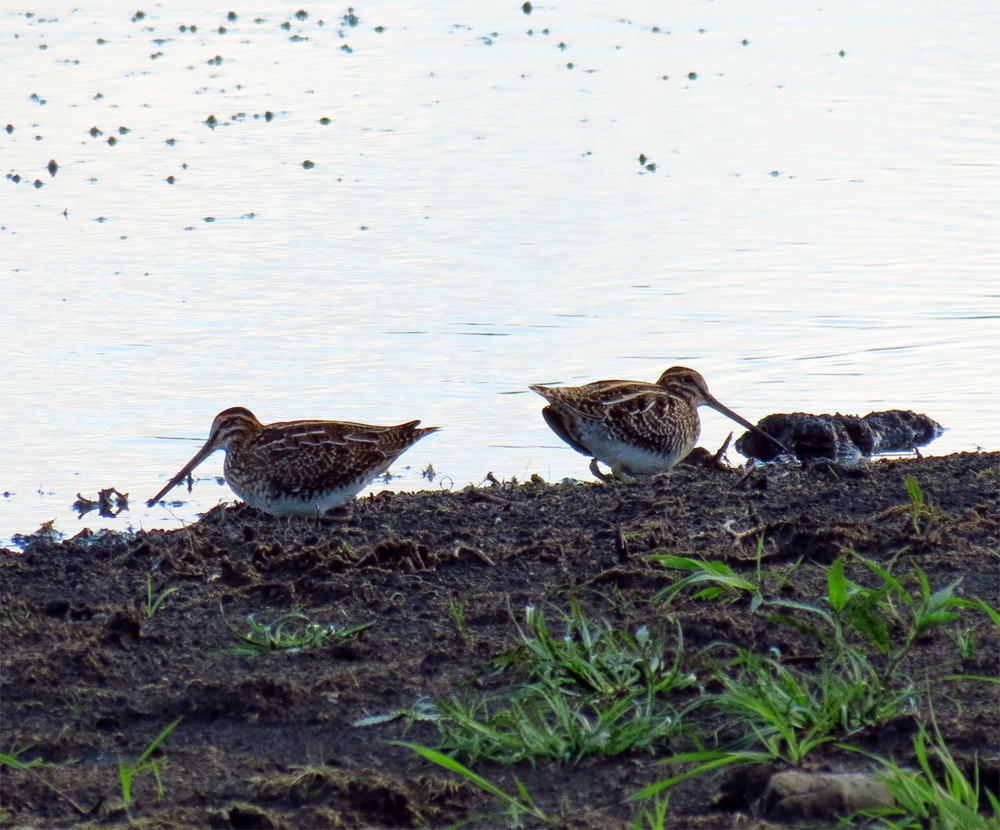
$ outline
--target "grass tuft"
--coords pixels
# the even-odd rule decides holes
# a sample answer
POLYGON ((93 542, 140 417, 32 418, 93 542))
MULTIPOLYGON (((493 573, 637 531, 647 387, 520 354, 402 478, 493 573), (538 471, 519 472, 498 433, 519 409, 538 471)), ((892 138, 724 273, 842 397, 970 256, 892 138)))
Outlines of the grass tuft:
POLYGON ((461 775, 468 781, 498 799, 506 808, 511 820, 511 827, 522 827, 522 815, 529 815, 546 826, 551 825, 551 820, 540 808, 535 805, 526 787, 515 778, 519 793, 518 797, 512 796, 449 756, 428 747, 402 742, 394 742, 398 745, 406 747, 443 768, 461 775))
POLYGON ((147 618, 152 618, 165 600, 169 595, 177 591, 177 587, 167 589, 154 596, 151 577, 147 577, 147 600, 142 605, 141 609, 147 618))
POLYGON ((918 725, 918 732, 914 739, 914 752, 919 765, 917 770, 901 768, 896 761, 868 753, 851 746, 843 747, 864 754, 878 762, 883 768, 880 778, 896 801, 896 807, 862 812, 861 815, 878 819, 882 823, 875 825, 894 830, 998 830, 1000 826, 1000 802, 994 794, 980 785, 980 771, 978 762, 973 765, 972 777, 962 770, 945 744, 936 723, 932 718, 935 736, 933 740, 923 723, 918 725), (984 793, 989 805, 983 803, 984 793))
MULTIPOLYGON (((642 626, 632 633, 586 617, 575 600, 568 613, 559 612, 563 636, 553 636, 543 612, 529 605, 523 626, 516 623, 519 636, 518 646, 491 663, 495 674, 510 673, 512 681, 503 692, 491 696, 437 701, 433 718, 422 710, 420 719, 435 721, 442 737, 437 751, 470 764, 484 759, 503 764, 550 759, 559 763, 574 763, 586 756, 607 756, 636 751, 655 752, 664 750, 680 728, 681 714, 669 699, 671 694, 692 687, 696 678, 681 671, 683 640, 679 625, 673 635, 642 626)), ((416 716, 412 712, 396 711, 363 719, 357 725, 370 725, 403 716, 409 725, 416 716)))
POLYGON ((283 614, 269 624, 258 623, 254 618, 254 613, 247 616, 248 631, 244 632, 229 621, 220 602, 222 614, 236 641, 228 650, 229 653, 248 656, 255 656, 265 653, 278 652, 293 653, 345 641, 375 623, 371 622, 347 628, 339 628, 333 624, 322 624, 314 622, 305 614, 298 612, 283 614))
POLYGON ((157 784, 157 794, 158 800, 162 800, 164 793, 160 769, 167 761, 165 755, 154 759, 150 756, 158 749, 164 740, 180 722, 183 718, 178 718, 161 732, 135 762, 126 763, 121 757, 118 763, 122 797, 126 810, 132 805, 132 782, 134 777, 143 772, 149 771, 154 774, 157 784))

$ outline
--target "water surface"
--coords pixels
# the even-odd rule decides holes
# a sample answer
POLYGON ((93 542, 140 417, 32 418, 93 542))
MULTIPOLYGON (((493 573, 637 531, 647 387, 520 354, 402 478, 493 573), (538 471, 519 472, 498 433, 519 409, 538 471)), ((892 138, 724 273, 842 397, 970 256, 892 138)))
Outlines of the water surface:
MULTIPOLYGON (((147 7, 142 19, 87 1, 0 15, 4 167, 0 219, 4 348, 0 538, 52 519, 57 529, 178 527, 232 494, 217 482, 223 455, 210 458, 184 507, 147 509, 143 503, 196 452, 217 411, 247 405, 264 421, 317 417, 393 424, 416 418, 444 428, 402 457, 389 488, 460 486, 494 475, 589 478, 586 461, 549 433, 528 383, 578 383, 617 377, 653 380, 672 364, 703 372, 718 399, 753 421, 777 410, 858 413, 897 407, 925 412, 950 429, 928 449, 936 454, 1000 446, 995 362, 1000 346, 997 234, 996 4, 845 3, 829 8, 790 2, 575 3, 523 11, 514 4, 378 3, 356 7, 357 22, 304 6, 305 18, 262 2, 210 10, 181 2, 147 7), (130 494, 132 509, 113 520, 73 514, 72 501, 111 486, 130 494), (429 463, 440 476, 431 483, 420 476, 429 463)), ((715 448, 735 425, 705 409, 702 443, 715 448)))

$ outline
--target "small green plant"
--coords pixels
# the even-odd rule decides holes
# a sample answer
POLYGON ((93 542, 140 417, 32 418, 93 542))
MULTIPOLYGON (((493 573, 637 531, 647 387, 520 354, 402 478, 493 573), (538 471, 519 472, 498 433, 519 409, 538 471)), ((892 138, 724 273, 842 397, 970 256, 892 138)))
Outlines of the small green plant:
POLYGON ((680 715, 666 698, 667 693, 692 686, 694 678, 679 671, 683 645, 679 626, 674 640, 662 632, 654 637, 645 625, 632 634, 586 618, 574 600, 569 613, 560 613, 566 631, 560 638, 552 635, 542 612, 528 606, 524 628, 518 625, 520 644, 492 664, 498 673, 508 671, 525 679, 513 683, 505 693, 484 699, 453 699, 437 703, 441 741, 438 749, 469 762, 485 759, 507 764, 547 757, 561 763, 573 763, 587 755, 613 755, 628 751, 656 751, 663 748, 679 728, 680 715))
POLYGON ((443 736, 439 748, 471 763, 484 759, 504 764, 548 758, 560 763, 575 763, 587 755, 611 756, 630 751, 654 752, 664 748, 678 728, 678 717, 665 707, 646 706, 637 694, 607 704, 573 696, 564 688, 545 683, 523 685, 507 702, 484 700, 477 703, 455 699, 437 702, 441 717, 437 724, 443 736))
POLYGON ((0 752, 0 766, 7 766, 11 769, 16 770, 26 770, 45 765, 41 758, 35 758, 27 762, 23 762, 18 757, 30 748, 26 746, 19 749, 14 744, 8 752, 0 752))
POLYGON ((736 718, 738 722, 749 728, 756 740, 772 759, 798 764, 807 753, 820 744, 833 740, 834 733, 849 734, 893 715, 897 708, 891 703, 880 707, 880 700, 871 692, 873 671, 843 671, 831 660, 821 660, 819 673, 802 671, 785 665, 777 658, 759 656, 739 648, 736 657, 727 666, 717 668, 716 676, 725 689, 705 702, 709 707, 736 718))
POLYGON ((752 729, 758 741, 771 756, 797 764, 806 752, 838 735, 848 735, 897 715, 902 705, 916 697, 913 681, 900 671, 919 636, 957 621, 963 609, 977 605, 954 596, 959 581, 933 592, 924 572, 914 564, 912 573, 921 588, 916 599, 889 570, 863 559, 859 560, 880 579, 882 584, 869 589, 848 580, 845 573, 845 560, 841 557, 828 568, 826 607, 787 600, 771 600, 766 603, 768 619, 815 636, 821 646, 817 670, 808 671, 784 665, 777 657, 762 657, 740 649, 732 663, 716 670, 716 678, 726 690, 709 701, 710 706, 737 717, 752 729))
POLYGON ((122 792, 122 799, 127 809, 132 803, 132 783, 135 776, 146 771, 150 771, 154 774, 157 784, 158 800, 162 800, 164 793, 160 769, 168 761, 165 756, 154 759, 150 757, 160 746, 164 740, 183 718, 179 718, 164 729, 139 757, 136 761, 127 763, 119 757, 119 775, 122 792))
MULTIPOLYGON (((946 631, 955 641, 963 660, 973 658, 978 637, 976 632, 979 626, 964 628, 960 626, 946 631)), ((988 615, 998 629, 1000 629, 1000 614, 981 598, 977 597, 970 601, 962 600, 963 607, 981 611, 988 615)), ((945 679, 954 680, 972 680, 1000 685, 1000 678, 994 675, 981 675, 960 674, 946 676, 945 679)))
POLYGON ((978 637, 975 626, 964 627, 962 626, 957 626, 953 628, 946 629, 946 633, 954 642, 962 660, 971 660, 975 656, 978 637))
POLYGON ((453 599, 449 601, 449 612, 455 624, 456 630, 459 636, 464 638, 465 632, 464 628, 465 624, 465 617, 468 605, 468 599, 453 599))
POLYGON ((147 577, 147 600, 142 606, 142 610, 147 618, 152 618, 167 597, 178 590, 177 586, 163 591, 154 597, 151 577, 147 577))
POLYGON ((347 640, 375 623, 371 622, 347 628, 339 628, 333 624, 322 624, 314 622, 305 614, 297 612, 283 614, 269 624, 258 623, 254 618, 254 613, 247 616, 249 631, 245 632, 229 622, 220 603, 223 616, 236 641, 229 649, 229 653, 250 656, 256 656, 263 653, 280 652, 293 653, 347 640))
POLYGON ((433 700, 426 696, 419 696, 411 707, 394 709, 387 712, 363 717, 354 721, 352 725, 356 727, 370 726, 385 723, 400 718, 404 719, 404 735, 415 722, 435 722, 440 719, 441 714, 433 700))
POLYGON ((972 781, 959 766, 945 744, 936 723, 932 718, 935 736, 932 740, 925 726, 920 723, 914 741, 914 749, 920 770, 903 769, 893 760, 887 760, 849 746, 844 747, 869 756, 881 764, 884 770, 880 777, 895 800, 896 806, 879 810, 865 811, 861 815, 876 817, 890 830, 997 830, 1000 826, 1000 800, 986 788, 981 788, 978 763, 973 767, 972 781), (990 801, 985 816, 981 811, 983 793, 990 801), (943 782, 935 775, 931 758, 937 756, 933 766, 943 771, 943 782))
MULTIPOLYGON (((44 761, 40 756, 28 761, 22 761, 19 756, 31 747, 23 747, 19 749, 15 745, 7 752, 0 752, 0 768, 7 767, 12 770, 25 771, 32 776, 36 776, 36 780, 53 793, 67 802, 81 816, 91 815, 92 811, 85 810, 70 797, 38 774, 38 769, 56 769, 69 766, 78 762, 78 759, 72 759, 58 764, 44 761)), ((12 823, 13 819, 7 820, 3 819, 4 811, 0 810, 0 826, 7 826, 12 823)))
POLYGON ((633 823, 633 830, 664 830, 669 807, 669 793, 656 793, 651 798, 652 804, 636 813, 633 823))
POLYGON ((905 485, 911 501, 910 511, 912 524, 916 533, 920 533, 919 521, 925 511, 924 502, 924 495, 917 481, 913 476, 908 474, 905 478, 905 485))
POLYGON ((447 755, 423 746, 401 742, 396 742, 444 768, 462 775, 466 780, 497 798, 505 806, 511 821, 511 827, 522 827, 521 816, 528 815, 547 826, 551 824, 549 817, 535 804, 527 790, 521 782, 515 778, 519 793, 519 797, 512 796, 447 755))
POLYGON ((815 605, 786 600, 771 600, 768 607, 809 614, 821 624, 815 625, 800 617, 779 612, 768 614, 768 618, 816 636, 828 658, 842 664, 857 675, 870 675, 869 682, 873 681, 878 710, 898 696, 900 691, 892 687, 901 681, 899 670, 918 638, 959 619, 961 609, 978 607, 976 603, 961 599, 954 593, 961 579, 932 593, 926 574, 914 564, 911 572, 920 585, 919 598, 915 600, 902 584, 889 570, 860 557, 856 557, 883 582, 880 586, 869 588, 854 583, 846 578, 843 558, 837 560, 828 570, 828 610, 815 605), (881 669, 874 671, 865 647, 872 647, 884 657, 881 669), (894 640, 890 632, 898 632, 902 635, 894 640), (851 638, 861 637, 861 646, 851 638))
POLYGON ((693 684, 694 678, 681 672, 681 659, 683 652, 683 635, 680 625, 676 626, 673 642, 663 629, 652 635, 648 626, 640 626, 634 634, 586 618, 577 602, 573 599, 569 614, 560 612, 564 629, 563 637, 551 636, 544 614, 532 606, 525 608, 525 629, 516 623, 521 643, 494 663, 498 669, 513 667, 523 672, 529 680, 549 681, 558 686, 572 685, 574 694, 592 694, 600 698, 612 698, 640 691, 652 695, 685 688, 693 684))
MULTIPOLYGON (((964 610, 982 610, 1000 627, 1000 615, 981 599, 965 600, 955 595, 960 580, 933 591, 924 572, 914 564, 905 581, 918 584, 914 595, 888 569, 856 557, 877 579, 874 587, 861 586, 847 578, 843 556, 827 569, 827 595, 814 604, 780 599, 762 599, 760 610, 770 621, 794 628, 816 639, 819 647, 815 668, 786 663, 776 650, 765 657, 739 648, 727 662, 710 662, 715 679, 723 691, 701 698, 700 706, 724 715, 726 727, 717 734, 717 746, 672 756, 659 763, 695 766, 636 794, 635 799, 650 799, 688 778, 701 775, 725 765, 758 764, 776 759, 796 765, 815 747, 875 725, 897 714, 906 705, 916 706, 915 684, 901 669, 919 638, 933 631, 945 630, 960 619, 964 610)), ((960 676, 954 679, 991 680, 984 677, 960 676)))
POLYGON ((74 689, 62 698, 63 701, 69 711, 75 719, 79 720, 82 713, 82 705, 84 694, 79 691, 74 689))
POLYGON ((707 586, 691 597, 695 600, 713 600, 721 598, 726 604, 736 601, 746 594, 752 595, 752 610, 756 610, 762 599, 758 586, 736 574, 733 569, 721 562, 711 561, 667 554, 654 554, 649 558, 665 568, 694 571, 691 575, 681 579, 659 592, 653 597, 653 601, 668 603, 689 586, 707 583, 707 586))
POLYGON ((790 582, 790 577, 801 565, 802 557, 782 572, 763 568, 762 564, 765 539, 762 533, 757 540, 755 582, 741 577, 729 566, 721 562, 698 559, 654 552, 649 558, 667 569, 693 571, 690 575, 679 580, 656 594, 652 601, 669 603, 680 593, 691 586, 705 584, 704 588, 691 596, 692 600, 717 600, 727 605, 750 594, 750 611, 756 611, 764 601, 765 587, 770 590, 779 589, 790 582))

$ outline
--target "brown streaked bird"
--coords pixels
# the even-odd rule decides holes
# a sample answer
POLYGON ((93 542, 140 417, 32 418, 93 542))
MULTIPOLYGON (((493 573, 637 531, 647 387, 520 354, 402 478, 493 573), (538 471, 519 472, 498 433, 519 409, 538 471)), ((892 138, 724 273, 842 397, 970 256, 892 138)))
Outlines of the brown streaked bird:
POLYGON ((781 444, 722 404, 710 393, 703 377, 696 371, 683 367, 672 367, 664 372, 655 384, 640 381, 614 380, 599 381, 579 387, 528 387, 549 402, 542 412, 549 427, 564 441, 579 452, 592 457, 590 469, 599 478, 606 480, 628 476, 647 476, 667 472, 691 452, 700 434, 699 406, 709 406, 750 430, 763 435, 785 449, 781 444), (597 466, 598 460, 612 468, 612 475, 603 474, 597 466))
POLYGON ((235 407, 223 411, 214 419, 209 438, 203 447, 147 505, 152 506, 216 450, 226 450, 224 470, 226 480, 233 492, 251 506, 270 514, 282 517, 315 517, 353 498, 379 475, 385 473, 396 458, 425 436, 437 431, 438 427, 418 428, 419 420, 395 426, 375 426, 341 421, 303 420, 262 425, 247 408, 235 407))

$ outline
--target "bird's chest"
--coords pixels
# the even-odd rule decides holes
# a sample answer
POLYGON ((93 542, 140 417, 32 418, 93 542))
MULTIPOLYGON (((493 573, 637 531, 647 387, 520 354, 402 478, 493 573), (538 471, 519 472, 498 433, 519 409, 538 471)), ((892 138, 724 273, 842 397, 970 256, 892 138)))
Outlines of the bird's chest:
POLYGON ((276 447, 269 447, 269 455, 252 446, 228 451, 224 467, 227 482, 234 493, 250 505, 269 514, 282 517, 315 517, 324 513, 332 507, 343 504, 352 499, 370 483, 376 474, 351 476, 347 470, 344 475, 322 475, 326 469, 320 462, 326 459, 305 455, 278 456, 276 447))
POLYGON ((697 440, 700 426, 696 411, 680 406, 671 406, 669 400, 660 399, 641 403, 646 405, 638 410, 638 402, 633 403, 633 411, 622 412, 620 418, 609 417, 601 421, 590 421, 579 424, 582 443, 590 449, 598 460, 633 475, 652 475, 668 471, 690 452, 697 440))

